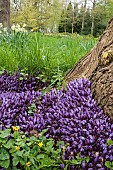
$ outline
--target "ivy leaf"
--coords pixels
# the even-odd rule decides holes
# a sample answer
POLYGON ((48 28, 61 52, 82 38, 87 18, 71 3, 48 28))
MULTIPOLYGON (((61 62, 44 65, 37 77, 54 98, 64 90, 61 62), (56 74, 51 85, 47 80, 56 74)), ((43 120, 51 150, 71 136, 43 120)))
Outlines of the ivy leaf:
POLYGON ((19 170, 15 167, 13 167, 13 170, 19 170))
POLYGON ((21 165, 25 165, 25 161, 22 159, 19 161, 21 165))
POLYGON ((111 162, 110 161, 106 161, 105 164, 106 167, 111 168, 111 162))
POLYGON ((36 155, 38 156, 35 158, 40 159, 44 158, 44 154, 38 154, 40 155, 36 155))
POLYGON ((32 164, 35 165, 35 161, 33 157, 30 157, 29 159, 32 164))
POLYGON ((9 150, 9 153, 14 154, 12 153, 16 152, 16 148, 14 146, 13 148, 9 150))
POLYGON ((0 162, 0 166, 4 168, 8 168, 10 164, 10 160, 8 158, 7 160, 1 161, 0 162))
POLYGON ((80 160, 75 159, 73 160, 71 160, 70 163, 74 165, 80 165, 82 161, 82 158, 81 160, 79 159, 80 160))
POLYGON ((88 163, 90 159, 89 156, 86 157, 82 159, 84 160, 88 163))
POLYGON ((48 153, 53 152, 53 148, 54 142, 53 140, 49 141, 48 141, 45 149, 47 154, 50 154, 48 153))
POLYGON ((41 135, 43 135, 49 130, 45 129, 43 131, 42 129, 41 135))
POLYGON ((30 139, 31 142, 37 141, 37 138, 35 136, 31 136, 30 139))
POLYGON ((107 141, 108 146, 109 145, 113 145, 113 140, 109 139, 107 141))
POLYGON ((18 79, 22 80, 25 78, 21 77, 18 79))
POLYGON ((4 161, 9 159, 9 153, 3 148, 1 148, 0 151, 0 160, 4 161))
POLYGON ((16 166, 19 162, 19 161, 18 157, 14 157, 13 160, 13 166, 16 166))
POLYGON ((24 150, 20 151, 18 151, 14 154, 19 157, 23 157, 23 154, 24 150))
POLYGON ((10 135, 11 131, 11 129, 7 129, 3 131, 0 131, 0 138, 5 138, 10 135))
POLYGON ((56 161, 48 157, 43 158, 41 161, 41 165, 37 168, 39 169, 43 169, 45 167, 57 166, 59 165, 55 165, 56 161))
POLYGON ((64 147, 64 141, 58 141, 56 145, 57 146, 63 145, 64 147))
POLYGON ((14 144, 14 140, 12 139, 10 139, 4 147, 8 149, 13 148, 14 144))

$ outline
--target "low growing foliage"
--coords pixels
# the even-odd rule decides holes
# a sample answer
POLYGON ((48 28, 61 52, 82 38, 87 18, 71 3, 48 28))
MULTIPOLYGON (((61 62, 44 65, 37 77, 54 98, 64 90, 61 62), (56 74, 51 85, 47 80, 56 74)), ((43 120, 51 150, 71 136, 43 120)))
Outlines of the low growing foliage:
POLYGON ((54 145, 54 140, 51 138, 47 139, 44 135, 46 131, 47 130, 43 130, 41 133, 37 133, 36 136, 26 136, 24 132, 19 131, 19 127, 12 127, 12 129, 7 129, 3 131, 0 131, 0 168, 4 168, 8 170, 15 170, 19 169, 32 170, 37 170, 35 169, 42 170, 47 170, 45 169, 52 170, 64 169, 66 170, 71 165, 75 165, 79 166, 82 162, 82 161, 86 162, 90 161, 88 157, 82 158, 79 156, 80 154, 77 155, 75 160, 63 160, 63 150, 64 142, 62 141, 56 143, 58 144, 54 145))
MULTIPOLYGON (((18 133, 18 128, 14 126, 19 126, 21 131, 22 131, 27 135, 33 135, 37 138, 37 133, 41 133, 42 129, 48 129, 45 135, 47 139, 53 138, 55 144, 59 141, 64 141, 65 144, 62 149, 64 161, 61 166, 63 168, 65 160, 71 161, 75 159, 79 152, 81 158, 90 157, 89 163, 82 161, 79 168, 91 170, 103 170, 107 170, 107 166, 106 168, 105 163, 107 161, 113 162, 113 146, 111 140, 113 140, 113 125, 111 119, 103 113, 102 109, 99 108, 92 96, 90 86, 91 88, 91 82, 86 79, 80 79, 75 81, 70 82, 66 87, 59 90, 53 89, 49 92, 44 92, 44 93, 27 88, 26 87, 26 91, 17 91, 10 90, 5 92, 5 87, 3 93, 1 90, 0 97, 0 129, 4 130, 13 126, 13 130, 18 133)), ((78 170, 78 167, 73 165, 69 170, 78 170)), ((44 146, 42 140, 37 144, 43 148, 44 146)), ((16 145, 17 150, 21 149, 20 145, 16 145)))

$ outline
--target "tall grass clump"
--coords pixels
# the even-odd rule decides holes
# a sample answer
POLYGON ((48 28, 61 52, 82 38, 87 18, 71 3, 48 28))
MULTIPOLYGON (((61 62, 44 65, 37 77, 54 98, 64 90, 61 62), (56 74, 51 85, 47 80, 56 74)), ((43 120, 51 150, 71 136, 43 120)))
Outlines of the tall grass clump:
POLYGON ((77 35, 73 36, 67 35, 69 36, 59 36, 59 34, 55 36, 51 36, 43 35, 42 33, 38 33, 18 32, 12 31, 12 32, 5 34, 3 32, 0 36, 0 67, 1 69, 5 69, 12 72, 16 72, 18 70, 23 70, 28 73, 37 75, 36 74, 37 72, 41 72, 41 77, 45 82, 47 78, 48 80, 52 79, 53 84, 56 80, 60 82, 65 72, 69 69, 86 53, 93 47, 96 41, 94 38, 90 37, 77 36, 77 35))

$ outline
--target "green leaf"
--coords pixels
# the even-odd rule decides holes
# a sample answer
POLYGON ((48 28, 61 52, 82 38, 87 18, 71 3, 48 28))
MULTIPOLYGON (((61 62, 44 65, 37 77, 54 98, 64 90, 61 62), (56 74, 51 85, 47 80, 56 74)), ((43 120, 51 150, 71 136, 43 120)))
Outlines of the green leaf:
POLYGON ((10 152, 8 153, 12 153, 16 152, 16 148, 14 147, 8 151, 10 152))
POLYGON ((31 148, 31 152, 33 155, 37 155, 40 150, 41 149, 37 146, 39 145, 34 145, 32 149, 31 148))
POLYGON ((4 147, 8 149, 12 148, 13 147, 15 142, 14 141, 13 139, 10 139, 4 147))
POLYGON ((18 79, 22 80, 25 78, 21 77, 18 79))
POLYGON ((10 160, 8 158, 7 160, 1 161, 0 162, 0 166, 4 168, 8 168, 10 164, 10 160))
POLYGON ((28 111, 29 114, 33 114, 33 112, 31 109, 29 110, 28 111))
POLYGON ((34 158, 31 158, 29 159, 32 164, 35 165, 35 161, 34 158))
POLYGON ((60 166, 55 164, 57 162, 55 160, 48 157, 44 157, 46 158, 41 159, 41 163, 39 167, 37 168, 39 169, 43 169, 44 167, 48 167, 46 168, 53 166, 60 166))
POLYGON ((105 164, 106 167, 111 168, 111 162, 110 161, 106 161, 105 164))
POLYGON ((113 140, 109 139, 107 141, 108 146, 109 145, 113 145, 113 140))
POLYGON ((64 169, 65 170, 67 170, 69 165, 67 164, 64 169))
POLYGON ((27 156, 26 152, 23 156, 23 159, 26 163, 27 161, 27 160, 29 153, 27 156))
POLYGON ((9 155, 8 151, 7 151, 3 148, 1 148, 0 151, 0 160, 5 160, 9 159, 9 155))
POLYGON ((3 74, 4 72, 4 70, 0 70, 0 74, 3 74))
POLYGON ((88 156, 82 159, 84 160, 88 163, 90 161, 90 157, 88 156))
POLYGON ((38 154, 40 155, 36 155, 38 156, 35 158, 40 159, 44 158, 44 154, 38 154))
POLYGON ((74 165, 80 165, 82 161, 82 159, 80 160, 74 159, 76 160, 71 160, 70 163, 74 165))
POLYGON ((45 130, 42 130, 41 134, 44 135, 47 131, 47 129, 43 129, 45 130))
POLYGON ((3 131, 0 131, 0 138, 5 138, 9 136, 11 132, 11 129, 7 129, 3 131))
POLYGON ((80 157, 80 153, 78 153, 76 157, 76 159, 82 159, 80 157))
POLYGON ((12 136, 15 138, 13 139, 16 139, 20 137, 20 136, 19 132, 14 132, 12 136))
POLYGON ((26 143, 27 146, 31 146, 33 142, 28 142, 30 143, 26 143))
POLYGON ((54 144, 54 142, 55 141, 51 140, 47 142, 46 146, 50 148, 52 148, 54 144))
POLYGON ((22 160, 20 160, 20 164, 23 165, 25 165, 25 162, 22 160))
POLYGON ((4 145, 2 146, 6 145, 7 141, 7 138, 0 138, 0 141, 1 145, 4 145))
POLYGON ((36 108, 36 107, 35 103, 32 103, 31 107, 36 108))
POLYGON ((14 157, 13 160, 13 166, 16 166, 19 162, 19 161, 18 157, 14 157))
POLYGON ((24 140, 21 140, 21 141, 14 143, 17 145, 23 147, 26 145, 24 140))
POLYGON ((13 167, 13 170, 19 170, 15 167, 13 167))
POLYGON ((23 157, 23 154, 24 150, 20 151, 18 151, 14 154, 19 157, 23 157))
POLYGON ((34 142, 32 141, 37 141, 37 138, 35 136, 32 136, 30 137, 30 141, 34 142))
POLYGON ((58 141, 56 145, 57 146, 63 145, 64 147, 64 141, 58 141))

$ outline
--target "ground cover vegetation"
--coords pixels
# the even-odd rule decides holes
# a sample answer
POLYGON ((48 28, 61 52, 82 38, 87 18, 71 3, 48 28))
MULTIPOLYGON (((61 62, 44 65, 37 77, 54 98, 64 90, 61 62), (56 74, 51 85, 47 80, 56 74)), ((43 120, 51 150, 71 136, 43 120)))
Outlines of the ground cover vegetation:
POLYGON ((99 108, 93 98, 90 90, 91 82, 86 79, 78 79, 80 80, 70 82, 66 87, 65 83, 61 88, 62 79, 66 69, 71 67, 76 62, 72 60, 67 66, 64 60, 69 59, 69 56, 75 57, 76 52, 79 57, 75 60, 78 61, 80 56, 91 48, 97 40, 90 36, 84 37, 77 35, 70 36, 69 34, 65 35, 60 34, 56 35, 44 35, 37 33, 25 33, 15 32, 13 29, 13 33, 7 34, 1 33, 1 47, 2 54, 1 63, 0 86, 0 147, 0 165, 1 169, 38 169, 36 168, 45 169, 63 169, 76 170, 80 169, 97 170, 103 170, 112 169, 113 155, 113 125, 111 119, 103 113, 102 109, 99 108), (63 73, 59 77, 59 70, 63 73), (5 60, 6 54, 10 57, 6 59, 5 60), (10 47, 11 48, 6 49, 6 45, 10 47), (28 52, 30 57, 27 58, 28 52), (63 46, 66 50, 62 50, 63 46), (64 58, 60 57, 64 54, 64 58), (49 70, 49 74, 45 71, 49 70), (35 58, 37 58, 37 64, 35 58), (73 42, 75 43, 73 47, 73 42))
POLYGON ((39 169, 44 170, 58 170, 62 169, 67 170, 106 170, 113 169, 113 123, 109 116, 106 116, 101 107, 100 109, 92 96, 91 91, 91 83, 88 79, 82 78, 67 84, 62 80, 66 72, 86 53, 95 45, 97 39, 93 37, 98 37, 105 28, 108 20, 111 16, 111 12, 113 5, 111 0, 100 1, 102 0, 84 0, 77 3, 70 2, 66 0, 10 0, 1 0, 0 3, 0 32, 0 170, 35 170, 39 169))
MULTIPOLYGON (((102 170, 107 170, 109 166, 112 170, 113 154, 112 156, 113 150, 113 126, 112 122, 109 117, 104 115, 103 111, 99 108, 93 98, 91 93, 90 88, 91 83, 86 79, 79 79, 79 80, 70 82, 66 87, 59 90, 54 89, 47 93, 43 93, 27 87, 25 92, 16 89, 14 92, 11 87, 6 91, 0 93, 0 100, 1 104, 0 109, 0 118, 1 122, 0 141, 1 148, 0 149, 0 166, 6 169, 22 169, 20 168, 29 169, 36 169, 40 166, 40 169, 48 169, 48 170, 52 168, 57 169, 87 169, 91 170, 95 169, 102 170), (43 129, 46 129, 45 133, 43 134, 43 129), (56 144, 60 141, 59 145, 56 144)), ((1 85, 3 82, 3 75, 1 79, 1 85)))

